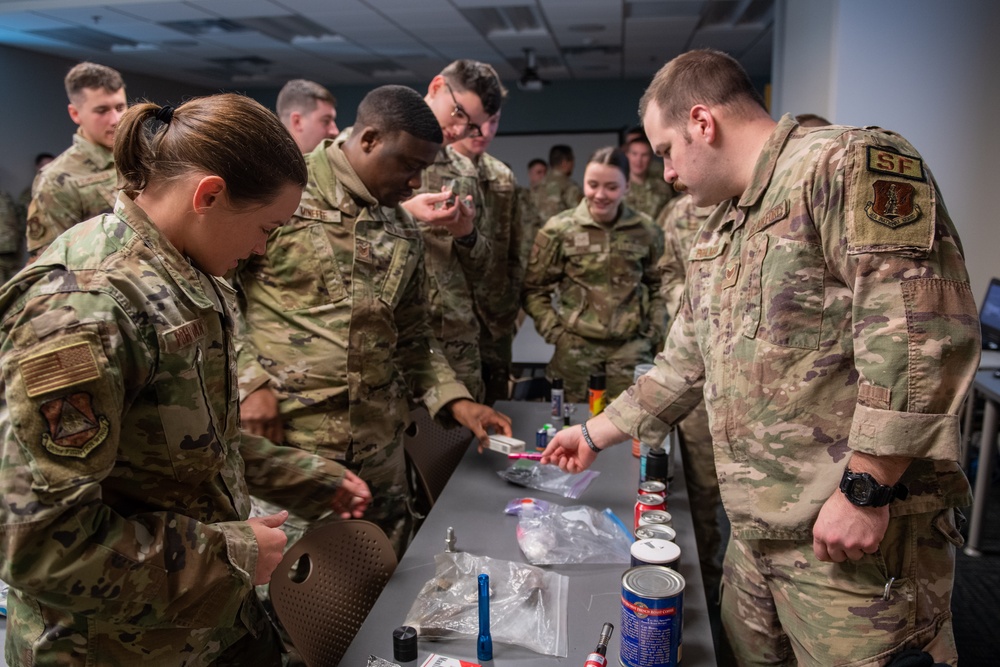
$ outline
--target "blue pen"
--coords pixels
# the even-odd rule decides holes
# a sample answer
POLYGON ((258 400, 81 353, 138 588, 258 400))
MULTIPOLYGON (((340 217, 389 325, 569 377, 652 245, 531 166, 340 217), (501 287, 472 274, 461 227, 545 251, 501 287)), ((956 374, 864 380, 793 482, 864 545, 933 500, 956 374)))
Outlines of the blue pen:
POLYGON ((481 661, 489 661, 493 659, 492 640, 489 627, 490 623, 489 618, 489 576, 481 573, 478 577, 479 628, 479 635, 477 645, 477 658, 481 661))

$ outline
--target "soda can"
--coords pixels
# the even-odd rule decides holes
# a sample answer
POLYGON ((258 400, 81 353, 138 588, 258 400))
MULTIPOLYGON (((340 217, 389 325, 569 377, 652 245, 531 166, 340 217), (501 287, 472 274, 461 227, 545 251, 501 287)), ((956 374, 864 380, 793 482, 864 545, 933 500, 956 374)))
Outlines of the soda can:
POLYGON ((663 495, 655 494, 644 494, 640 493, 637 497, 634 512, 634 523, 633 530, 640 526, 640 518, 643 512, 657 509, 661 510, 665 510, 665 499, 663 495))
POLYGON ((660 524, 672 527, 672 515, 664 509, 654 509, 643 512, 639 517, 638 527, 653 524, 660 524))
POLYGON ((678 667, 681 656, 684 579, 678 572, 662 566, 643 565, 631 568, 623 574, 620 646, 620 662, 623 667, 678 667))
POLYGON ((648 480, 640 483, 638 489, 638 493, 643 494, 658 494, 666 496, 667 487, 665 482, 648 480))
POLYGON ((681 553, 680 547, 673 542, 668 540, 654 538, 639 540, 633 543, 630 548, 631 563, 633 567, 640 565, 661 565, 677 571, 677 569, 681 553))
POLYGON ((644 524, 635 529, 634 534, 636 540, 651 539, 662 539, 672 541, 676 541, 676 531, 670 526, 663 524, 644 524))
POLYGON ((541 451, 545 449, 547 445, 548 441, 548 427, 541 427, 536 433, 536 441, 535 445, 537 450, 541 451))

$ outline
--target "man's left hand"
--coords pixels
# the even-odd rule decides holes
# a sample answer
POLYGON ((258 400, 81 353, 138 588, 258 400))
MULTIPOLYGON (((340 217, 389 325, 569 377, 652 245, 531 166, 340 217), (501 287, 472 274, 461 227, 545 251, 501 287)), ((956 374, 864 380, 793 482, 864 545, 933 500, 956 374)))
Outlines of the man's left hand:
POLYGON ((855 561, 867 554, 876 553, 887 529, 890 515, 888 506, 878 507, 861 507, 853 505, 838 488, 824 504, 814 525, 813 532, 813 552, 820 561, 843 562, 848 559, 855 561))
POLYGON ((488 446, 489 440, 489 434, 487 430, 491 428, 497 433, 507 436, 511 436, 511 418, 485 405, 479 404, 467 399, 458 399, 449 404, 453 418, 462 425, 471 430, 479 442, 479 451, 488 446))
POLYGON ((366 483, 351 471, 345 469, 345 476, 333 497, 332 505, 334 512, 344 519, 361 518, 372 500, 372 495, 366 483))

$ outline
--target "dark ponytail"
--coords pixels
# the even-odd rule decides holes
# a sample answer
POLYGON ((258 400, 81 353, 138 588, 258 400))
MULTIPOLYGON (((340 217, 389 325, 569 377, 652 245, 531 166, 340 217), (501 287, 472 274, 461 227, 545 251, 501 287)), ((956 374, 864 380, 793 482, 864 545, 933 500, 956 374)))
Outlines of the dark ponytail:
POLYGON ((129 192, 142 191, 152 182, 168 181, 195 173, 219 175, 226 182, 229 199, 235 204, 254 204, 270 201, 287 183, 303 187, 308 183, 305 161, 295 142, 273 113, 250 98, 234 94, 221 94, 191 100, 174 109, 145 102, 130 107, 122 117, 116 130, 114 157, 119 176, 119 187, 129 192))

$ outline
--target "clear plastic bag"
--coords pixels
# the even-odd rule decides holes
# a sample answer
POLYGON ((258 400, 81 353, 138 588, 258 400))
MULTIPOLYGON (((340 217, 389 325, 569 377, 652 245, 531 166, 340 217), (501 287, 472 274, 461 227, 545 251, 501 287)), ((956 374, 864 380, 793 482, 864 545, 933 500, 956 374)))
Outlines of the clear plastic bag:
POLYGON ((573 499, 579 498, 591 481, 599 475, 598 471, 589 470, 575 474, 564 472, 557 466, 548 464, 544 465, 527 459, 520 459, 504 471, 498 471, 498 475, 509 482, 521 486, 545 491, 573 499))
POLYGON ((629 563, 632 538, 627 529, 609 508, 601 512, 585 505, 565 507, 553 504, 544 509, 526 504, 521 508, 517 534, 518 544, 528 561, 535 565, 591 563, 629 563))
POLYGON ((436 566, 435 576, 424 585, 410 609, 403 624, 417 628, 420 639, 450 639, 466 637, 476 638, 479 634, 478 615, 478 575, 485 572, 490 577, 490 630, 493 642, 519 645, 541 654, 563 657, 568 656, 567 623, 568 578, 563 575, 523 564, 464 553, 442 553, 435 556, 436 566))

